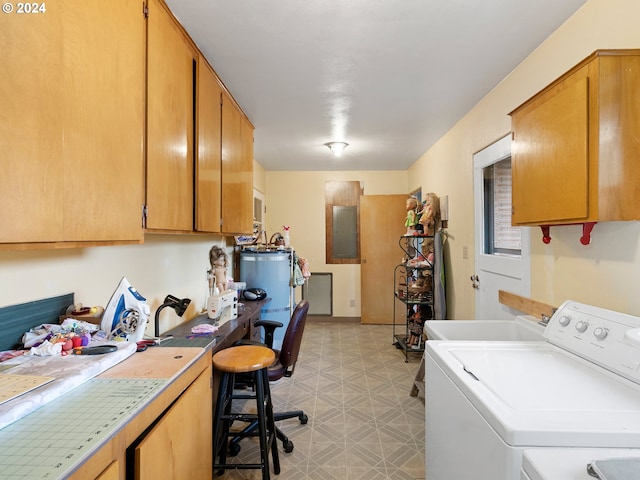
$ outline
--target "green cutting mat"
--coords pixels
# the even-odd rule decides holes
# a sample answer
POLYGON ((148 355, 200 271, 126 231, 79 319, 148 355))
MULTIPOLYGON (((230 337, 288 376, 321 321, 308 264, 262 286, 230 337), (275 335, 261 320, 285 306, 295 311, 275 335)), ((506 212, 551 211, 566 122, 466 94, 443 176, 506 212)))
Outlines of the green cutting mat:
POLYGON ((101 379, 95 378, 42 407, 18 421, 0 430, 0 476, 14 480, 57 479, 69 474, 87 458, 93 450, 125 424, 132 415, 138 411, 166 384, 167 380, 155 379, 101 379))

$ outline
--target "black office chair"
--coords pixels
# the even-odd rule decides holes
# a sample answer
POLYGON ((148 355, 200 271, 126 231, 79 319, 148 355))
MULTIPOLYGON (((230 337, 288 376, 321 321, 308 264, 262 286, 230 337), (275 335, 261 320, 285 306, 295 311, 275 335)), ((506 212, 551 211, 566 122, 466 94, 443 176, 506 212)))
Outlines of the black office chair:
MULTIPOLYGON (((276 361, 268 369, 268 381, 275 381, 285 377, 292 377, 297 361, 309 307, 308 301, 303 300, 295 308, 285 334, 280 351, 274 350, 276 354, 276 361)), ((240 440, 245 437, 257 435, 257 421, 253 421, 229 442, 229 452, 233 457, 240 452, 240 440)), ((260 320, 254 324, 265 329, 265 344, 273 349, 274 329, 284 326, 282 323, 268 320, 260 320)), ((308 416, 301 410, 286 412, 274 412, 274 418, 276 422, 284 419, 299 418, 301 424, 307 424, 308 416)), ((294 445, 282 431, 276 427, 277 438, 281 440, 286 453, 293 451, 294 445)))

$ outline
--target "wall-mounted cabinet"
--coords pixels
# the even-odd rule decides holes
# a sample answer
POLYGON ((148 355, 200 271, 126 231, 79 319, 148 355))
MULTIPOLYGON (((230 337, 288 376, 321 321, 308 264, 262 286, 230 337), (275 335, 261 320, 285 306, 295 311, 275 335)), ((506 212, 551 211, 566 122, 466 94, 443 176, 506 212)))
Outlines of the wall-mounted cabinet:
POLYGON ((41 246, 66 246, 113 243, 139 243, 143 240, 142 219, 143 191, 144 99, 144 52, 145 19, 140 5, 123 0, 108 3, 59 1, 47 6, 46 13, 0 16, 0 63, 5 73, 0 80, 0 161, 2 168, 0 175, 0 223, 0 248, 27 248, 41 246))
POLYGON ((189 232, 193 230, 194 194, 194 63, 197 58, 197 51, 162 1, 150 0, 148 4, 147 39, 147 141, 146 178, 146 228, 152 230, 189 232))
POLYGON ((253 229, 253 126, 234 103, 227 93, 222 93, 222 185, 221 189, 222 207, 221 227, 223 233, 251 233, 253 229))
POLYGON ((148 231, 165 231, 215 233, 250 233, 252 229, 252 213, 253 127, 224 87, 211 67, 201 54, 161 0, 150 0, 148 24, 147 159, 147 210, 146 227, 148 231))
POLYGON ((637 158, 640 147, 640 50, 598 50, 511 113, 513 136, 512 153, 513 203, 512 224, 517 225, 540 225, 632 220, 640 219, 640 204, 634 200, 640 195, 640 163, 637 158))
POLYGON ((0 78, 0 157, 2 168, 0 175, 0 249, 16 249, 142 243, 145 229, 150 232, 252 233, 253 127, 162 0, 151 0, 145 5, 119 0, 107 4, 81 3, 63 0, 47 6, 46 12, 27 16, 0 15, 0 62, 8 74, 0 78))
POLYGON ((196 203, 195 230, 201 232, 220 232, 221 204, 221 150, 222 88, 217 77, 204 58, 200 55, 198 66, 197 96, 196 175, 196 203))

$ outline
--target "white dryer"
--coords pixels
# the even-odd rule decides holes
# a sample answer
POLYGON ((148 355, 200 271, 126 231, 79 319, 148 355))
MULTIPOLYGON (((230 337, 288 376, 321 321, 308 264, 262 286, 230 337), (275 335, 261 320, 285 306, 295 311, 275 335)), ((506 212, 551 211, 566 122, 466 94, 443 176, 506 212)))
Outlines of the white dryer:
POLYGON ((520 478, 524 450, 534 448, 640 448, 640 318, 569 301, 561 306, 551 319, 541 342, 479 342, 427 341, 425 353, 426 376, 425 395, 426 421, 426 480, 516 480, 520 478))

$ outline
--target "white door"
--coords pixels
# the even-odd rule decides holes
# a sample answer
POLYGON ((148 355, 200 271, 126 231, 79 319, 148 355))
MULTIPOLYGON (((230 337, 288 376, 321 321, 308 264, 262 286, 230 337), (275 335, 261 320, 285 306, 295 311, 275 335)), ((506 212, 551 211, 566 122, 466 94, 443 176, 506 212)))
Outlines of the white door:
POLYGON ((526 297, 530 297, 530 229, 526 227, 511 227, 511 134, 503 138, 474 155, 474 198, 475 220, 475 272, 471 279, 476 292, 476 319, 512 319, 516 312, 498 302, 498 291, 503 290, 526 297))

